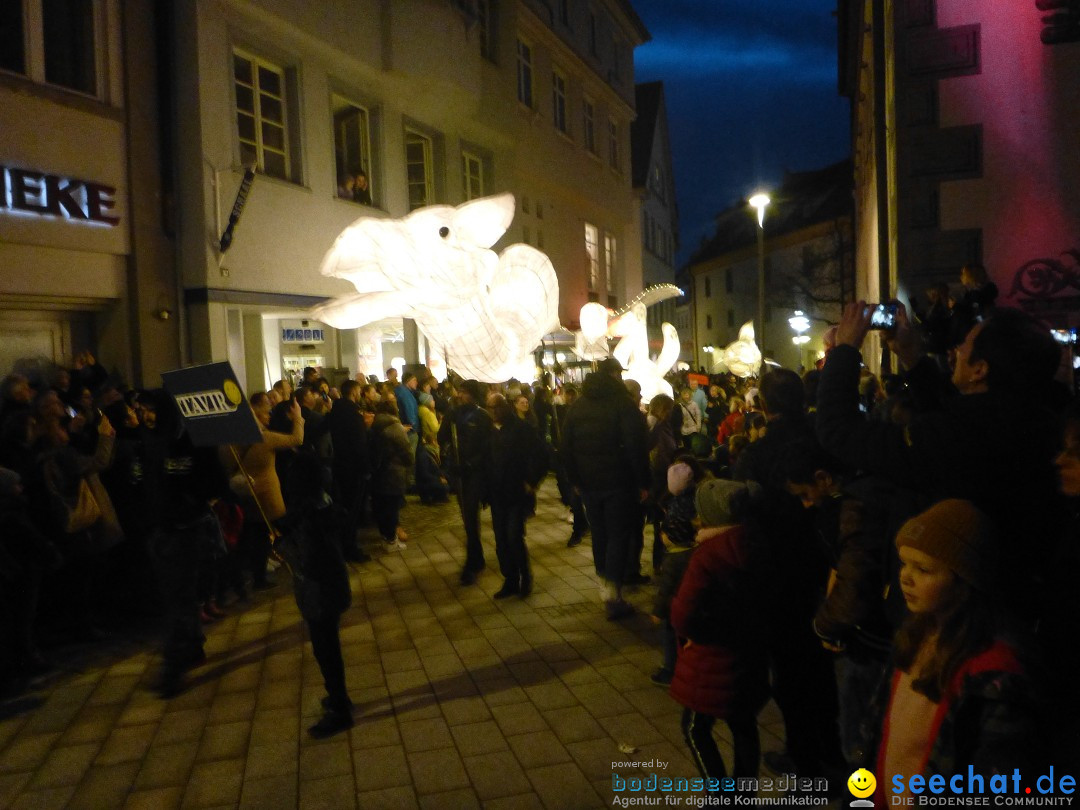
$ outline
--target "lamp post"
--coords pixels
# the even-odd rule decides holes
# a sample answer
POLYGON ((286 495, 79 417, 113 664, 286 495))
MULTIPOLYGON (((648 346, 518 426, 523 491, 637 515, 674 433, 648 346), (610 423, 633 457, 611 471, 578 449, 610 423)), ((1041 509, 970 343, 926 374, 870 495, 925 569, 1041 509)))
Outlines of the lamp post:
POLYGON ((770 202, 769 196, 764 193, 757 193, 748 200, 749 205, 756 209, 757 213, 758 231, 758 277, 757 338, 764 357, 765 337, 765 274, 764 251, 764 235, 763 226, 765 211, 770 202))

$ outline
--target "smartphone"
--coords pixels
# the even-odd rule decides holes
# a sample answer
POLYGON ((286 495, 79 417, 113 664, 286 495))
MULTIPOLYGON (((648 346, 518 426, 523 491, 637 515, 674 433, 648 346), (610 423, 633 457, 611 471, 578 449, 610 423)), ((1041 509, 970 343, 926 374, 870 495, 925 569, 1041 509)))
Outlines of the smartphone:
POLYGON ((895 328, 898 305, 894 302, 874 305, 868 305, 872 311, 870 324, 870 328, 876 330, 887 330, 895 328))
POLYGON ((76 412, 74 408, 68 405, 65 410, 70 419, 76 417, 76 412))

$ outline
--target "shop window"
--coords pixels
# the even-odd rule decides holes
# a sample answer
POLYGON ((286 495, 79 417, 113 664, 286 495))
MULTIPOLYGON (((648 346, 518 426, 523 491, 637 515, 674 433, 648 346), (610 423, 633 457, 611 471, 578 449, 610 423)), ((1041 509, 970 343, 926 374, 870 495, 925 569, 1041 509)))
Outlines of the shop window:
POLYGON ((233 54, 237 128, 241 163, 245 165, 256 164, 258 170, 267 175, 286 180, 292 180, 288 116, 288 101, 284 68, 242 51, 236 49, 233 54))
POLYGON ((406 165, 407 181, 410 211, 434 203, 433 165, 432 158, 432 139, 414 130, 405 130, 406 165))
POLYGON ((335 145, 335 161, 337 181, 337 193, 339 197, 370 205, 377 199, 372 169, 371 138, 371 117, 368 109, 337 96, 332 96, 335 145))

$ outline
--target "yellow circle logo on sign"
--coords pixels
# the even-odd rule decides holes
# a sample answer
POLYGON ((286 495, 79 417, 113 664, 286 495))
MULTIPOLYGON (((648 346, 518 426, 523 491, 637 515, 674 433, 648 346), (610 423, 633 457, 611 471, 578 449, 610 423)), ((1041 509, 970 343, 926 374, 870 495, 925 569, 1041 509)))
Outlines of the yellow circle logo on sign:
POLYGON ((876 788, 876 779, 873 773, 863 767, 852 773, 847 782, 850 793, 857 798, 866 798, 873 794, 876 788))
POLYGON ((239 405, 243 398, 242 393, 238 385, 231 380, 226 380, 223 385, 223 392, 231 404, 235 405, 239 405))

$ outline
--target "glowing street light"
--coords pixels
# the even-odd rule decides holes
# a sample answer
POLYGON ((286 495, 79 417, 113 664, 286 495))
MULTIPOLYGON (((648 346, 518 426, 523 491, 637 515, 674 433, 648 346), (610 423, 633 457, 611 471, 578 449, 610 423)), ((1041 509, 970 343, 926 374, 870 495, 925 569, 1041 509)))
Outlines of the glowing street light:
POLYGON ((758 310, 757 314, 758 326, 758 335, 762 349, 764 352, 765 340, 765 275, 764 252, 764 233, 763 228, 765 209, 770 204, 770 198, 767 194, 758 192, 748 199, 749 205, 756 209, 758 226, 758 310))

